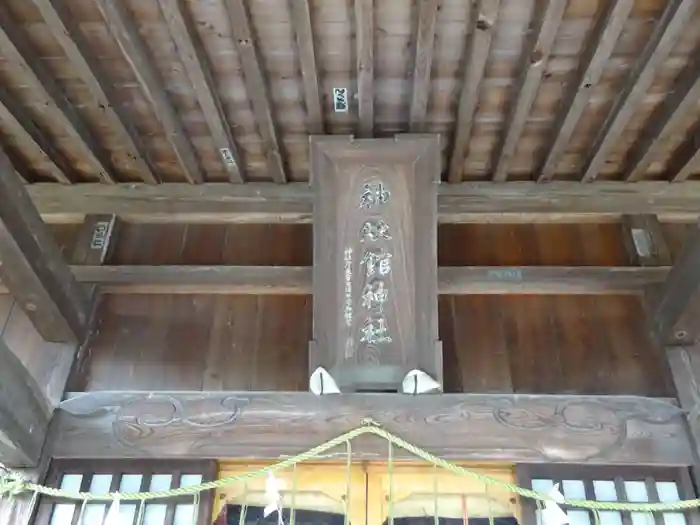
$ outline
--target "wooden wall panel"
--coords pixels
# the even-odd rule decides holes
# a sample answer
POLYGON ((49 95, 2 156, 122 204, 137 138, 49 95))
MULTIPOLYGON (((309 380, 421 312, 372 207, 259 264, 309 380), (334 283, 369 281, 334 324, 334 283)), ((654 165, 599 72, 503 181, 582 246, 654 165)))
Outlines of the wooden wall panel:
POLYGON ((99 328, 89 349, 89 356, 83 365, 81 387, 90 390, 303 390, 307 387, 308 342, 311 332, 311 298, 304 296, 140 295, 139 296, 106 296, 99 310, 99 328))
POLYGON ((445 383, 447 391, 541 393, 625 394, 656 396, 673 396, 673 390, 663 356, 658 353, 646 332, 643 309, 639 298, 631 296, 440 296, 441 330, 446 370, 445 383))

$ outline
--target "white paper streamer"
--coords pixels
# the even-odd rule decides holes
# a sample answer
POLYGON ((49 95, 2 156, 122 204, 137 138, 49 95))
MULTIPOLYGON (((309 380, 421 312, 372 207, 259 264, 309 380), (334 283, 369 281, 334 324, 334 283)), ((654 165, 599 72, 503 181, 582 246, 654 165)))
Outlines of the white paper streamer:
POLYGON ((564 503, 565 499, 559 490, 559 484, 557 484, 549 491, 548 495, 553 501, 544 501, 545 508, 541 511, 542 525, 565 525, 570 522, 567 514, 559 506, 559 504, 564 503))

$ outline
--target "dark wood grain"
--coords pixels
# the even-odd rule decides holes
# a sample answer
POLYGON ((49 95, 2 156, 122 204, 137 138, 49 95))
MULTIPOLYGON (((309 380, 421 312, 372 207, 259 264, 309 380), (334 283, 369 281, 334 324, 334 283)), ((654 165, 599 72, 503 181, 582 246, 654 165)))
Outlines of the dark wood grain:
MULTIPOLYGON (((359 425, 364 418, 371 417, 390 431, 417 445, 446 459, 483 461, 611 464, 689 465, 693 459, 681 412, 672 400, 659 398, 621 397, 471 395, 408 396, 395 394, 359 394, 319 397, 309 393, 255 394, 248 392, 191 393, 184 392, 98 392, 82 394, 69 394, 56 421, 57 432, 51 451, 56 458, 218 458, 223 457, 273 459, 298 453, 359 425)), ((357 459, 383 459, 386 454, 386 444, 376 438, 366 437, 353 442, 353 456, 357 459)), ((329 453, 324 459, 336 459, 343 451, 329 453)), ((397 448, 396 457, 407 458, 407 454, 397 448)))
POLYGON ((425 121, 427 114, 428 100, 430 91, 431 73, 437 13, 443 0, 427 0, 419 3, 419 8, 415 48, 412 91, 411 96, 409 123, 409 131, 413 133, 420 133, 425 132, 425 121))
MULTIPOLYGON (((311 222, 313 214, 313 192, 306 183, 291 183, 283 186, 268 183, 237 185, 211 183, 197 186, 171 183, 155 186, 134 184, 111 186, 95 184, 60 186, 53 184, 31 184, 28 190, 41 215, 51 222, 67 218, 76 220, 87 214, 115 214, 125 219, 144 222, 240 222, 244 223, 311 222)), ((490 183, 466 183, 441 186, 438 190, 438 220, 443 223, 486 222, 602 222, 618 221, 622 215, 653 213, 665 220, 696 220, 699 214, 697 203, 700 198, 700 182, 690 182, 674 186, 663 182, 641 182, 633 184, 600 181, 595 185, 584 185, 574 182, 557 181, 545 185, 525 182, 512 182, 500 185, 490 183)))
POLYGON ((322 98, 319 89, 319 79, 317 70, 311 12, 310 0, 297 0, 290 3, 292 22, 295 34, 299 57, 307 116, 307 127, 309 134, 322 134, 324 130, 323 110, 321 103, 322 98))
POLYGON ((375 7, 375 0, 354 0, 355 34, 357 82, 357 114, 358 124, 357 133, 360 138, 369 138, 373 136, 374 128, 374 118, 375 81, 374 77, 375 57, 374 11, 375 7))
POLYGON ((408 135, 397 139, 355 140, 346 137, 313 139, 312 144, 312 183, 316 191, 314 241, 314 337, 310 352, 310 372, 320 365, 329 370, 341 388, 374 390, 397 389, 406 373, 415 368, 422 369, 435 379, 442 374, 442 358, 437 336, 437 205, 436 184, 439 180, 439 143, 437 137, 408 135), (368 225, 374 229, 371 233, 363 232, 368 225), (365 259, 373 253, 378 259, 365 259), (366 330, 378 331, 373 337, 366 330))
POLYGON ((59 342, 82 341, 85 335, 91 308, 88 298, 73 276, 58 247, 33 205, 19 178, 14 172, 6 155, 0 151, 0 252, 2 256, 0 267, 0 276, 20 306, 32 320, 37 329, 47 341, 59 342))
POLYGON ((0 337, 0 438, 0 462, 8 466, 19 467, 32 467, 38 464, 48 427, 51 409, 39 385, 12 350, 5 343, 0 337))

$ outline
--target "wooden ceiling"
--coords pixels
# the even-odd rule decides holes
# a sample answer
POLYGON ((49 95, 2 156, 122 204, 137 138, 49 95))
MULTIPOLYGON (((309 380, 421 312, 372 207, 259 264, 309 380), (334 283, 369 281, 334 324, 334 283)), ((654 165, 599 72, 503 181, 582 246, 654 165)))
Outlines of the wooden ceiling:
POLYGON ((0 10, 0 136, 17 170, 29 182, 85 183, 284 182, 308 180, 310 134, 354 134, 361 137, 384 137, 407 132, 441 133, 445 181, 621 181, 698 179, 700 174, 700 66, 700 13, 695 0, 123 0, 3 0, 0 10), (349 89, 349 112, 334 112, 332 92, 336 87, 349 89), (226 162, 219 150, 229 150, 226 162))

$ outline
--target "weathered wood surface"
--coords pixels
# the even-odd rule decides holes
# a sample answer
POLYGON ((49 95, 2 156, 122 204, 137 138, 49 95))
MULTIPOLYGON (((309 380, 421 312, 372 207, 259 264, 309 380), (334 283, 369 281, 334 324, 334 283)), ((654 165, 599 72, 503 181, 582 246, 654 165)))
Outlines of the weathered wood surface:
POLYGON ((81 341, 85 335, 90 309, 89 299, 72 274, 52 236, 33 205, 20 180, 14 171, 7 156, 0 150, 0 256, 2 260, 0 267, 0 277, 46 341, 58 342, 81 341))
POLYGON ((659 341, 675 340, 680 341, 696 340, 700 335, 700 265, 700 224, 696 224, 687 235, 681 251, 677 257, 668 276, 651 305, 651 323, 653 332, 659 341))
MULTIPOLYGON (((138 184, 113 185, 87 184, 68 187, 54 184, 34 184, 27 187, 28 191, 40 213, 48 220, 80 220, 84 214, 115 214, 125 219, 170 222, 311 222, 313 211, 313 191, 306 183, 290 183, 283 186, 267 183, 251 183, 241 186, 215 183, 196 185, 171 183, 157 186, 138 184)), ((681 185, 672 185, 662 182, 642 182, 631 184, 601 181, 592 186, 573 182, 552 182, 548 184, 518 182, 496 185, 489 182, 443 185, 438 188, 438 217, 440 222, 480 222, 503 221, 530 222, 540 220, 560 221, 585 220, 591 221, 618 220, 624 214, 655 214, 664 219, 694 220, 699 216, 700 182, 687 182, 681 185)))
POLYGON ((38 384, 12 350, 5 344, 4 339, 0 338, 0 461, 6 465, 16 467, 22 466, 28 467, 37 465, 39 460, 48 428, 50 413, 49 405, 38 384))
POLYGON ((438 339, 437 298, 437 201, 436 187, 439 183, 439 138, 427 135, 407 135, 396 139, 355 140, 350 137, 320 138, 312 140, 312 184, 316 192, 314 207, 314 331, 309 360, 310 373, 320 365, 330 371, 339 386, 349 391, 398 389, 406 373, 413 369, 421 369, 438 380, 442 373, 442 354, 438 339))
MULTIPOLYGON (((444 458, 479 461, 673 465, 690 465, 693 460, 681 410, 671 399, 616 396, 439 395, 418 397, 395 394, 359 394, 319 397, 309 393, 281 393, 221 392, 217 393, 163 392, 98 392, 69 394, 58 415, 52 454, 58 458, 201 458, 274 459, 295 454, 360 425, 364 418, 373 418, 388 430, 419 446, 444 458)), ((371 435, 352 443, 355 459, 383 459, 387 452, 386 444, 371 435)), ((337 458, 346 453, 343 447, 328 455, 325 459, 337 458)), ((409 457, 403 451, 395 450, 397 457, 409 457)))

